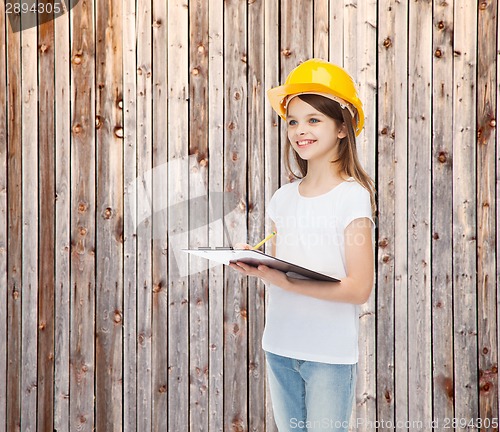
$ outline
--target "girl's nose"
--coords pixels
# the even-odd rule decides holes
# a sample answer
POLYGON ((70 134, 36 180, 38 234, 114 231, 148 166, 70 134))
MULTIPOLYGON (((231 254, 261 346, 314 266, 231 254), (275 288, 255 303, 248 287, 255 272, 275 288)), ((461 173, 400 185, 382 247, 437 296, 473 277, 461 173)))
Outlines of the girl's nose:
POLYGON ((301 124, 299 124, 296 129, 296 134, 299 135, 304 135, 305 133, 305 126, 301 124))

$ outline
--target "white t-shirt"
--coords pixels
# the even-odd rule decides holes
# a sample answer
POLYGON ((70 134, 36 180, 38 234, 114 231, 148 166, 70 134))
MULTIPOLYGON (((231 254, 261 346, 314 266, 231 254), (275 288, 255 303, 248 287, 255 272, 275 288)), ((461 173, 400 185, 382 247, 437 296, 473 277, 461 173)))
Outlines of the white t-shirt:
MULTIPOLYGON (((344 246, 344 229, 356 218, 369 218, 373 224, 369 192, 351 177, 328 192, 315 197, 303 197, 298 190, 299 181, 284 185, 275 192, 267 208, 267 213, 277 226, 276 244, 276 257, 340 279, 346 277, 346 268, 344 246)), ((353 364, 358 362, 358 330, 359 314, 357 305, 346 303, 322 300, 284 290, 274 285, 269 285, 269 301, 266 313, 266 322, 262 344, 263 349, 275 354, 297 359, 336 364, 353 364)))

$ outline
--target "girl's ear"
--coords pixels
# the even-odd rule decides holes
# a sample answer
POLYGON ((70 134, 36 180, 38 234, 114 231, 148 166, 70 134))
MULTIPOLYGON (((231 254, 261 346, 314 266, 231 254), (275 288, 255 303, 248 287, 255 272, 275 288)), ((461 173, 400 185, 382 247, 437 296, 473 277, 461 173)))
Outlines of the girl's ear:
POLYGON ((338 137, 339 138, 341 139, 346 137, 347 135, 347 128, 345 122, 343 122, 339 130, 338 137))

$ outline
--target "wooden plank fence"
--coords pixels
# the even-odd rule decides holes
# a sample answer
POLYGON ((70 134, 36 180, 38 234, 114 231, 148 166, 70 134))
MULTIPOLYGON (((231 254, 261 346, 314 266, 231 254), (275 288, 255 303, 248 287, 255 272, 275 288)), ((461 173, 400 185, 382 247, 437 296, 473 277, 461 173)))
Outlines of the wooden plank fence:
POLYGON ((0 3, 0 197, 0 431, 275 431, 260 341, 265 322, 266 292, 264 284, 221 267, 186 259, 180 248, 257 241, 271 228, 264 209, 274 191, 288 180, 282 155, 284 126, 266 100, 265 91, 283 81, 291 68, 314 55, 343 65, 357 82, 366 113, 366 126, 357 143, 362 163, 376 181, 378 196, 376 284, 370 300, 361 308, 359 377, 351 431, 403 430, 499 430, 498 345, 500 265, 499 207, 500 144, 496 124, 500 80, 498 3, 494 0, 298 0, 144 0, 132 1, 77 0, 63 2, 70 10, 53 20, 39 7, 58 2, 37 2, 39 26, 28 13, 14 13, 15 2, 0 3))

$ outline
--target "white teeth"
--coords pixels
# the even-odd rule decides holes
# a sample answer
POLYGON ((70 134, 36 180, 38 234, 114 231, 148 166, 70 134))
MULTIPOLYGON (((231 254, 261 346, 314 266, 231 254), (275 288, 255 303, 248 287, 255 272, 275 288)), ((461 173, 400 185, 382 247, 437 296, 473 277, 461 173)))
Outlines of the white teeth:
POLYGON ((303 146, 311 144, 315 141, 313 140, 304 140, 300 141, 297 141, 297 145, 299 146, 303 146))

